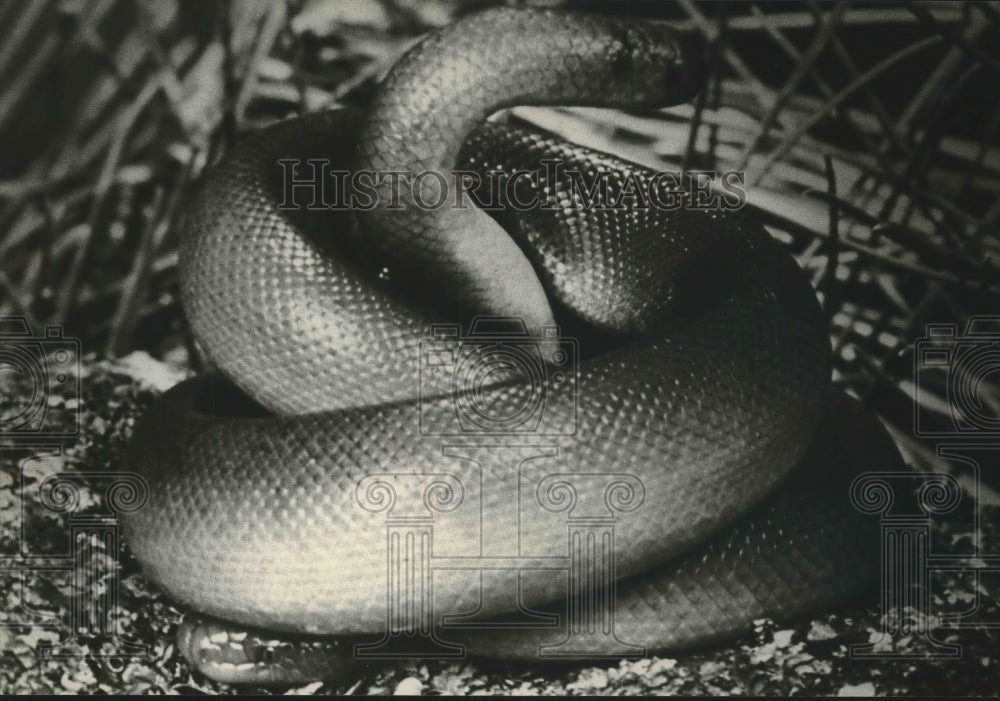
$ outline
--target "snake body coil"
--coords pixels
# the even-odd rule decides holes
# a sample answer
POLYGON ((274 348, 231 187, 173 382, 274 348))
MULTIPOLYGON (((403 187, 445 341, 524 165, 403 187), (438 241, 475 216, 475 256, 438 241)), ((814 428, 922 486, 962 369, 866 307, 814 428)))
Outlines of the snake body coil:
MULTIPOLYGON (((555 208, 492 217, 478 207, 422 209, 406 194, 399 209, 383 205, 394 192, 376 187, 379 205, 363 213, 280 207, 287 192, 279 160, 324 158, 362 171, 534 170, 541 158, 557 158, 577 173, 612 172, 611 195, 624 188, 624 173, 648 182, 655 174, 611 157, 485 119, 499 108, 520 104, 663 105, 688 99, 703 81, 697 49, 668 27, 551 11, 498 9, 463 20, 423 40, 392 69, 369 112, 336 111, 276 124, 243 143, 217 168, 192 211, 181 254, 183 300, 195 334, 228 380, 193 379, 168 392, 138 425, 127 460, 150 482, 150 504, 124 522, 131 550, 160 588, 197 610, 242 625, 289 633, 378 637, 386 629, 386 513, 424 502, 429 484, 458 475, 462 497, 435 527, 434 555, 558 555, 565 547, 565 516, 523 506, 546 475, 630 475, 642 485, 641 507, 615 521, 618 638, 652 649, 681 646, 734 634, 759 616, 795 613, 857 591, 877 563, 877 534, 845 503, 851 475, 899 459, 877 421, 843 399, 830 399, 828 331, 808 279, 784 250, 748 218, 718 212, 555 208), (456 397, 448 392, 420 394, 422 353, 432 323, 466 320, 472 313, 516 317, 535 335, 555 320, 581 334, 579 367, 569 391, 552 372, 534 384, 504 377, 475 386, 475 405, 494 416, 513 416, 542 395, 544 418, 535 433, 446 437, 427 431, 427 417, 454 414, 456 397), (518 534, 484 526, 483 514, 515 514, 518 534)), ((226 660, 218 629, 186 628, 181 638, 186 654, 214 677, 236 680, 301 679, 317 672, 226 660)), ((512 597, 482 596, 479 574, 457 571, 434 576, 434 605, 439 612, 502 616, 512 597)), ((566 577, 503 568, 490 573, 492 591, 520 592, 513 605, 535 610, 566 597, 566 577)), ((530 658, 559 631, 486 631, 461 636, 471 652, 530 658)), ((569 180, 539 182, 559 199, 569 197, 569 180)))

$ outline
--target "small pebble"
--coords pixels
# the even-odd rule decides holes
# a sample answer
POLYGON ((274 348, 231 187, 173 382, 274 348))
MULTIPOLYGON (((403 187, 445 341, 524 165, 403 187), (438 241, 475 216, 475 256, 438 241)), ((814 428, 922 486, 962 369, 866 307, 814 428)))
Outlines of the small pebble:
POLYGON ((773 641, 776 648, 783 648, 788 646, 794 634, 794 630, 781 630, 783 631, 778 631, 773 634, 773 641))
POLYGON ((672 658, 665 658, 661 659, 655 659, 648 672, 651 677, 662 672, 674 669, 676 665, 676 660, 672 658))
POLYGON ((817 641, 828 640, 836 637, 837 634, 830 625, 817 621, 813 623, 811 628, 807 635, 807 640, 812 641, 817 641))
POLYGON ((873 684, 868 682, 857 685, 844 685, 838 692, 837 696, 869 697, 873 697, 875 694, 875 688, 873 684))
POLYGON ((604 670, 595 668, 591 670, 585 671, 581 674, 577 681, 571 683, 566 686, 567 690, 578 690, 603 689, 608 686, 608 676, 604 670))
POLYGON ((407 677, 399 683, 393 693, 393 695, 420 695, 423 689, 423 684, 417 677, 407 677))

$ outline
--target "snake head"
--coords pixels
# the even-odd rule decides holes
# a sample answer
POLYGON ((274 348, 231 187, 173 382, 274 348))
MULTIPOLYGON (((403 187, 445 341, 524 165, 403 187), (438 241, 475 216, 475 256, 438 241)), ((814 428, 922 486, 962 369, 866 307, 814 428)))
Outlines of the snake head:
POLYGON ((199 672, 218 682, 259 686, 299 684, 342 675, 352 663, 353 646, 347 638, 312 638, 305 636, 282 637, 272 632, 257 632, 218 620, 189 617, 182 622, 176 635, 179 651, 199 672))
POLYGON ((618 41, 609 44, 609 63, 619 78, 618 89, 627 93, 607 100, 632 107, 664 107, 687 102, 694 98, 705 85, 707 76, 706 43, 702 34, 679 30, 662 22, 625 22, 622 26, 623 34, 618 41))

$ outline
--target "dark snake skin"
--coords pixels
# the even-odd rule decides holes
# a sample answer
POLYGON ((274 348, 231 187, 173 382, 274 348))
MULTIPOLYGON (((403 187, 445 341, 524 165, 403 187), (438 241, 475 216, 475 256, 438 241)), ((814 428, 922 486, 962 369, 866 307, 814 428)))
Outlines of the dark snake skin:
MULTIPOLYGON (((626 172, 646 183, 655 174, 631 164, 485 118, 500 107, 518 104, 664 105, 689 99, 703 81, 699 48, 667 27, 552 11, 501 9, 470 17, 424 39, 391 70, 369 112, 333 111, 284 122, 253 135, 216 168, 190 215, 181 254, 183 300, 195 335, 225 377, 190 380, 168 392, 139 422, 126 460, 150 482, 149 505, 124 521, 131 551, 162 590, 198 611, 244 626, 289 634, 351 636, 334 642, 305 641, 284 659, 274 655, 292 645, 210 623, 183 627, 180 648, 205 673, 225 681, 290 681, 333 675, 350 659, 351 640, 375 641, 386 627, 386 512, 423 504, 426 489, 451 474, 461 483, 460 504, 435 521, 434 555, 557 555, 566 549, 566 517, 530 505, 537 483, 549 475, 630 475, 644 490, 641 506, 615 520, 619 637, 652 651, 704 642, 745 631, 754 618, 794 614, 856 593, 877 569, 878 538, 867 519, 849 508, 846 485, 860 469, 887 468, 899 458, 878 422, 841 397, 830 400, 829 343, 824 319, 806 275, 764 229, 739 213, 564 207, 490 215, 476 207, 421 210, 404 192, 401 207, 345 212, 319 207, 286 207, 280 159, 326 158, 353 169, 435 171, 537 168, 540 157, 556 157, 583 173, 610 170, 612 195, 621 190, 626 172), (517 317, 535 335, 554 320, 579 341, 578 374, 545 372, 539 386, 503 375, 473 387, 476 406, 491 416, 513 416, 542 392, 544 408, 530 432, 439 435, 457 406, 450 384, 428 384, 423 364, 432 323, 468 321, 473 314, 517 317), (484 513, 518 517, 517 535, 484 521, 484 513), (386 474, 395 498, 389 510, 374 482, 386 474)), ((503 615, 511 597, 480 597, 478 573, 454 572, 433 579, 435 612, 503 615)), ((521 591, 520 605, 536 610, 566 597, 566 577, 499 569, 490 573, 492 591, 521 591)), ((531 658, 557 631, 486 631, 459 635, 472 653, 531 658)), ((536 185, 565 200, 569 181, 543 181, 536 185)), ((552 352, 551 340, 534 344, 543 357, 552 352)), ((444 503, 457 494, 431 490, 444 503)))

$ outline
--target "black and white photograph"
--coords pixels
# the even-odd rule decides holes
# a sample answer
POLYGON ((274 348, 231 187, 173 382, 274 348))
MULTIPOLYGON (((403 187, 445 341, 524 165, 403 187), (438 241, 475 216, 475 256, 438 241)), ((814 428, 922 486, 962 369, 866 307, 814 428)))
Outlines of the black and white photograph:
POLYGON ((1000 1, 780 0, 0 0, 0 695, 471 695, 987 697, 997 693, 1000 648, 1000 1))

